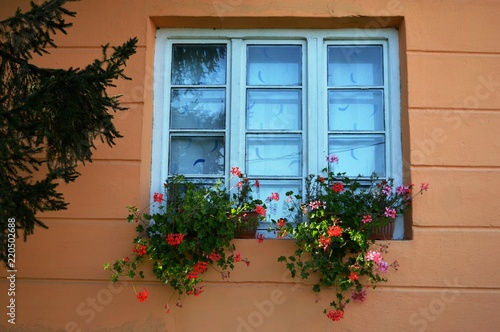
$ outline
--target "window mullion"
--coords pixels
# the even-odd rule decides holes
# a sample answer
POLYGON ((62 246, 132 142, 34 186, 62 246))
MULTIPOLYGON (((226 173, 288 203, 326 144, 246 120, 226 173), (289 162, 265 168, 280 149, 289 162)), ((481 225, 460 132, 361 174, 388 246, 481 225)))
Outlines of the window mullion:
POLYGON ((320 89, 322 78, 320 67, 322 63, 321 54, 321 44, 316 36, 307 38, 306 59, 306 67, 304 70, 304 93, 305 105, 303 115, 303 119, 305 134, 303 138, 304 142, 304 151, 307 151, 307 156, 304 156, 304 175, 318 173, 321 168, 320 162, 323 160, 320 155, 323 151, 327 151, 326 145, 327 141, 324 134, 327 128, 323 128, 327 122, 326 109, 323 105, 320 89))
POLYGON ((242 39, 231 39, 230 74, 228 88, 229 104, 228 117, 229 124, 227 127, 228 147, 229 155, 226 159, 228 167, 239 166, 244 172, 245 158, 245 91, 244 87, 245 77, 245 45, 242 39))

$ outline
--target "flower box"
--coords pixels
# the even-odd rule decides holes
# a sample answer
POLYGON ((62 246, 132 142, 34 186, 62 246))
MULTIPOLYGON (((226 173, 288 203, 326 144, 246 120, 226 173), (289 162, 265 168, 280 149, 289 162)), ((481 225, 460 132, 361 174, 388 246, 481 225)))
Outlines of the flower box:
POLYGON ((241 213, 235 217, 236 226, 235 231, 235 238, 246 239, 255 239, 256 233, 260 218, 258 213, 254 211, 246 211, 241 213))
POLYGON ((373 229, 372 233, 369 237, 370 240, 392 240, 395 227, 395 222, 390 222, 386 225, 377 227, 373 229))

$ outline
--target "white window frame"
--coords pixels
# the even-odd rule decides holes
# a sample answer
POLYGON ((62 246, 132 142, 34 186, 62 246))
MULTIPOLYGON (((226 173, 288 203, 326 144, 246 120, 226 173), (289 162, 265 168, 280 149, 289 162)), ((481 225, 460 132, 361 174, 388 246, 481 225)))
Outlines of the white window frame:
MULTIPOLYGON (((241 53, 245 51, 247 44, 284 44, 297 43, 303 45, 302 82, 303 87, 302 106, 303 157, 302 161, 303 177, 308 174, 319 173, 325 166, 325 157, 328 152, 328 99, 326 86, 327 78, 327 45, 367 45, 379 44, 383 46, 385 125, 385 136, 386 177, 395 179, 395 183, 402 183, 403 164, 402 160, 400 108, 400 75, 398 33, 396 29, 345 29, 331 30, 311 29, 224 30, 202 29, 158 29, 156 37, 154 69, 154 98, 151 177, 151 194, 163 191, 162 185, 168 176, 170 88, 167 84, 169 80, 171 57, 171 44, 176 43, 227 43, 227 106, 225 164, 227 178, 231 166, 240 166, 244 172, 245 157, 245 128, 245 116, 231 116, 231 109, 241 109, 245 108, 246 90, 246 64, 241 53), (316 142, 317 148, 311 146, 311 142, 316 142)), ((394 239, 402 239, 404 235, 403 220, 398 218, 394 235, 394 239)))

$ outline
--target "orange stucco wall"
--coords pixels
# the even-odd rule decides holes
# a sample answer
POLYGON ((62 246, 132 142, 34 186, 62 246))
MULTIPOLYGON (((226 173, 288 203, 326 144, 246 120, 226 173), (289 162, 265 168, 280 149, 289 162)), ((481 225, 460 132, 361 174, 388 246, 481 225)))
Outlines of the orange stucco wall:
MULTIPOLYGON (((122 81, 109 93, 123 93, 122 101, 131 110, 116 116, 116 124, 125 137, 113 149, 99 144, 93 163, 80 167, 81 179, 63 188, 70 205, 69 210, 43 215, 50 230, 38 229, 27 243, 17 242, 16 307, 16 326, 7 323, 7 282, 5 269, 0 270, 0 330, 33 331, 239 331, 500 331, 498 308, 500 301, 500 190, 500 28, 500 1, 424 0, 134 0, 84 0, 67 5, 78 14, 67 34, 55 38, 59 47, 36 61, 41 65, 64 68, 82 66, 100 55, 99 45, 117 45, 134 36, 139 38, 138 51, 125 70, 131 81, 122 81), (183 308, 172 308, 168 316, 162 309, 170 291, 151 278, 135 286, 149 288, 150 300, 140 304, 135 298, 131 284, 111 284, 101 264, 123 256, 129 249, 134 230, 125 221, 125 206, 131 204, 145 206, 148 202, 151 158, 154 39, 156 27, 244 28, 374 28, 397 27, 400 33, 403 136, 405 177, 415 183, 431 182, 431 190, 415 204, 412 214, 412 240, 390 242, 390 257, 399 261, 401 269, 389 276, 389 282, 370 292, 366 303, 350 305, 342 322, 332 323, 321 312, 328 299, 325 293, 317 304, 309 285, 295 283, 275 258, 293 251, 292 241, 267 240, 260 244, 253 240, 237 240, 237 246, 252 262, 249 268, 237 268, 225 282, 216 273, 210 276, 202 296, 185 300, 183 308)), ((28 1, 2 1, 0 5, 0 19, 8 17, 19 6, 27 8, 28 1)))

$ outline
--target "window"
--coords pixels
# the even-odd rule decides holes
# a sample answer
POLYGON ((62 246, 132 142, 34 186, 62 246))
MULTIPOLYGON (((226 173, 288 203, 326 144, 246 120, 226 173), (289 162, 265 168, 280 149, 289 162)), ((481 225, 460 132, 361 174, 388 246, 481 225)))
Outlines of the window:
MULTIPOLYGON (((259 195, 264 200, 274 191, 284 197, 287 190, 301 191, 306 174, 319 173, 325 165, 325 156, 334 153, 339 156, 340 162, 335 170, 354 176, 360 175, 368 177, 374 172, 383 177, 393 177, 400 183, 402 169, 399 96, 399 68, 397 32, 389 29, 373 30, 230 30, 164 29, 157 32, 155 63, 155 93, 153 142, 152 191, 159 191, 166 177, 181 173, 192 179, 207 182, 223 177, 227 179, 232 166, 238 166, 252 179, 258 179, 261 185, 259 195)), ((272 218, 281 215, 283 206, 273 206, 267 213, 272 218)))

